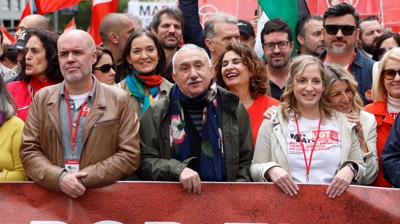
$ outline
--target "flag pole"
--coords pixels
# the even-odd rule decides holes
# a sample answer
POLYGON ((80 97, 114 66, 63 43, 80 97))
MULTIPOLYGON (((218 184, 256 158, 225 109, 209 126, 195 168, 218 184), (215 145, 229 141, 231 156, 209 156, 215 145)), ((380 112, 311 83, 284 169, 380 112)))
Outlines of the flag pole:
POLYGON ((34 6, 35 4, 34 0, 30 0, 30 14, 34 14, 34 6))

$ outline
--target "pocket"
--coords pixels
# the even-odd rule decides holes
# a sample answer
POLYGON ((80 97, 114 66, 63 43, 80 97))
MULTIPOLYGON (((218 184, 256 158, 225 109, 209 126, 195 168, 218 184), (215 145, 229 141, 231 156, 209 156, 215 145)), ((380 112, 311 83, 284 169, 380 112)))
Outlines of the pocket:
POLYGON ((104 121, 94 124, 93 128, 98 128, 106 126, 115 125, 113 124, 118 124, 119 119, 112 119, 114 120, 110 120, 104 121))

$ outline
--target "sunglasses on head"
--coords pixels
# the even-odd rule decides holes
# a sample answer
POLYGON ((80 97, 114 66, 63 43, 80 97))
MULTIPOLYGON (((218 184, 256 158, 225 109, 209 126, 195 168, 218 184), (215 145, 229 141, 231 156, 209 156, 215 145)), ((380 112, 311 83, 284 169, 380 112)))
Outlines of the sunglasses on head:
POLYGON ((324 27, 329 35, 336 35, 340 29, 342 33, 344 36, 348 36, 352 35, 356 27, 351 25, 325 25, 324 27))
POLYGON ((111 69, 112 67, 114 70, 114 64, 103 64, 102 66, 98 67, 94 67, 93 70, 99 70, 103 73, 108 73, 111 69))

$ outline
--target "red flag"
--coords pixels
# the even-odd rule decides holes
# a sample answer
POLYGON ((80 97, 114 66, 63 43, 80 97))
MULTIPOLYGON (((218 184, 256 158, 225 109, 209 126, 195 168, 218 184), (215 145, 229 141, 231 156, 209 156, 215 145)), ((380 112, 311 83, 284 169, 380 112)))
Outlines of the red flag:
POLYGON ((379 0, 365 0, 361 1, 357 0, 358 1, 336 0, 324 0, 326 1, 318 0, 308 0, 307 3, 311 14, 319 14, 323 15, 326 9, 334 5, 342 2, 346 2, 352 5, 360 15, 360 19, 370 15, 374 15, 378 17, 379 17, 379 0))
POLYGON ((92 0, 92 13, 90 29, 89 35, 90 34, 94 40, 96 45, 98 45, 102 42, 100 37, 99 28, 101 21, 106 14, 110 13, 117 12, 118 0, 92 0))
POLYGON ((15 43, 15 38, 12 36, 4 26, 3 24, 0 28, 0 29, 3 34, 3 44, 6 44, 11 45, 14 41, 15 43))
POLYGON ((30 1, 28 1, 24 10, 21 15, 16 31, 19 29, 19 26, 24 17, 25 17, 31 14, 31 12, 30 1))
POLYGON ((72 6, 76 4, 82 0, 51 0, 53 1, 45 0, 35 0, 36 7, 37 11, 37 14, 45 14, 56 11, 60 9, 72 6))
POLYGON ((64 32, 68 30, 72 30, 77 28, 76 27, 75 19, 74 16, 70 22, 67 22, 69 23, 65 26, 64 31, 64 32))

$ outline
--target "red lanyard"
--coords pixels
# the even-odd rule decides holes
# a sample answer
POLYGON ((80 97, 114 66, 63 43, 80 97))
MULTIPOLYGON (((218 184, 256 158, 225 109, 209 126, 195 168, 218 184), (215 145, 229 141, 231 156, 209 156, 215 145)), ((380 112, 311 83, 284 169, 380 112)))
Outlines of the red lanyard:
POLYGON ((318 127, 317 136, 313 146, 311 150, 310 161, 309 163, 307 162, 306 153, 304 146, 302 142, 302 140, 301 135, 299 130, 298 119, 296 119, 296 123, 298 135, 300 140, 300 144, 302 148, 303 153, 306 167, 306 178, 307 184, 309 181, 309 172, 311 165, 313 153, 317 142, 319 138, 320 131, 320 127, 322 118, 320 116, 318 127))
POLYGON ((89 96, 93 88, 94 82, 93 80, 91 88, 85 100, 81 106, 77 119, 75 126, 75 128, 73 131, 73 121, 70 108, 69 97, 67 89, 65 89, 66 93, 66 99, 67 109, 69 117, 70 135, 71 139, 71 143, 70 147, 72 156, 76 156, 74 154, 74 152, 76 137, 79 127, 80 118, 85 107, 89 96))

